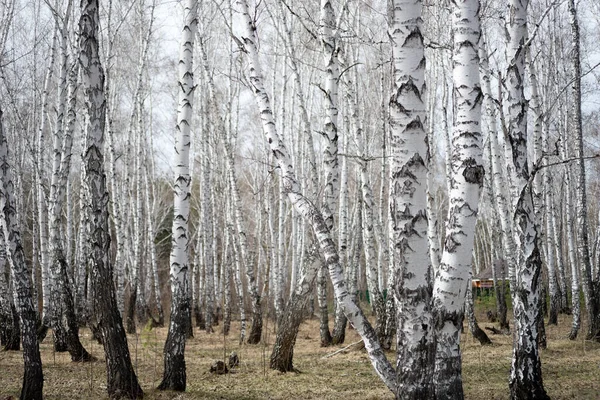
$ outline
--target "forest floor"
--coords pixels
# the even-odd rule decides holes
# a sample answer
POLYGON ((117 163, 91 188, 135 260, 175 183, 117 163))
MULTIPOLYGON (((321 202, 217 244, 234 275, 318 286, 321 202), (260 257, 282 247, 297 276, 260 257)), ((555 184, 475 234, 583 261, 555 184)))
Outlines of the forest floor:
MULTIPOLYGON (((284 374, 269 370, 268 365, 274 334, 272 322, 265 323, 265 342, 258 345, 238 345, 238 325, 232 324, 232 334, 224 338, 218 325, 212 335, 195 329, 193 338, 188 341, 186 355, 188 384, 186 393, 162 392, 155 390, 162 377, 162 349, 168 328, 144 329, 138 334, 128 336, 132 359, 146 399, 361 399, 393 399, 392 395, 375 374, 365 352, 355 346, 333 355, 335 351, 360 340, 355 330, 348 330, 345 345, 324 348, 320 347, 318 319, 311 319, 302 324, 294 354, 294 365, 301 372, 284 374), (240 367, 230 374, 216 375, 209 373, 210 364, 234 351, 240 356, 240 367)), ((547 326, 548 348, 542 352, 544 386, 552 399, 600 399, 600 344, 582 340, 571 341, 567 339, 571 318, 561 315, 558 326, 547 326)), ((467 399, 508 399, 508 379, 512 351, 511 336, 490 335, 494 345, 481 347, 468 333, 462 337, 464 390, 467 399)), ((47 338, 41 345, 45 380, 44 387, 45 399, 106 399, 105 365, 103 360, 87 364, 72 363, 67 353, 53 353, 51 339, 47 338)), ((22 376, 22 358, 20 352, 0 352, 0 399, 18 398, 22 376)), ((102 359, 102 347, 90 338, 89 330, 83 329, 82 341, 87 350, 102 359)), ((481 328, 495 324, 485 322, 483 309, 479 311, 481 328)), ((395 360, 394 352, 389 352, 388 359, 395 360)))

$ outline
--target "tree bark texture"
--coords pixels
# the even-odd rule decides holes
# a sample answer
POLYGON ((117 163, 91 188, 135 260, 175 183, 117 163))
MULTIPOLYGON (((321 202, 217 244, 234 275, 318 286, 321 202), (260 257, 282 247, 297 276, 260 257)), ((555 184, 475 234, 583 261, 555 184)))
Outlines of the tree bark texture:
MULTIPOLYGON (((170 271, 172 300, 170 321, 168 334, 164 349, 164 368, 163 379, 157 389, 162 390, 184 391, 186 387, 186 373, 185 352, 186 336, 190 319, 190 304, 188 292, 189 256, 189 244, 190 236, 188 223, 190 212, 190 186, 191 182, 189 153, 190 149, 190 136, 192 120, 194 83, 193 67, 194 44, 197 27, 197 12, 198 4, 197 0, 186 0, 184 4, 184 21, 180 41, 178 70, 179 88, 179 103, 177 113, 177 126, 175 134, 175 148, 176 158, 174 190, 174 216, 172 230, 172 247, 170 257, 170 271)), ((213 279, 208 276, 204 279, 213 279)))
POLYGON ((538 245, 538 226, 535 220, 533 198, 531 190, 527 151, 527 103, 524 96, 525 58, 525 43, 527 35, 527 12, 528 0, 511 0, 508 7, 509 17, 506 24, 507 44, 507 58, 509 62, 506 79, 506 96, 505 103, 507 108, 509 143, 512 156, 508 161, 511 173, 511 181, 517 196, 513 201, 513 225, 516 232, 517 244, 521 252, 514 276, 515 283, 512 295, 515 330, 513 341, 513 356, 509 381, 511 399, 548 399, 543 385, 538 343, 538 321, 540 317, 540 294, 542 261, 538 245))
POLYGON ((105 353, 107 372, 107 391, 111 399, 129 398, 133 399, 143 397, 143 393, 132 366, 126 336, 117 307, 114 286, 106 282, 113 282, 113 270, 110 260, 110 237, 106 180, 103 165, 104 132, 106 117, 106 102, 104 94, 104 73, 99 57, 99 7, 98 0, 82 0, 81 7, 79 49, 79 57, 86 114, 86 130, 83 160, 85 180, 84 189, 87 193, 89 201, 85 210, 90 228, 89 244, 90 248, 89 261, 91 265, 91 280, 92 324, 101 337, 105 353))
POLYGON ((390 155, 391 159, 390 176, 390 234, 394 282, 394 294, 396 303, 397 351, 396 387, 395 394, 397 399, 434 399, 433 377, 435 354, 435 343, 433 333, 433 318, 431 312, 431 270, 427 232, 428 226, 426 212, 427 154, 425 86, 425 58, 422 32, 422 1, 395 0, 391 3, 389 32, 392 50, 393 83, 390 104, 390 155))
POLYGON ((43 379, 42 365, 37 336, 37 315, 32 294, 32 282, 30 273, 26 264, 26 259, 17 222, 11 166, 9 165, 8 144, 3 128, 3 114, 0 108, 0 209, 2 213, 0 223, 8 257, 9 264, 11 268, 11 276, 14 287, 16 307, 20 317, 23 348, 24 372, 20 400, 42 400, 43 379))
POLYGON ((433 294, 433 309, 435 320, 435 332, 437 345, 434 381, 437 399, 463 398, 461 367, 460 338, 463 319, 463 309, 469 285, 477 217, 479 209, 479 196, 483 186, 484 171, 482 156, 483 145, 481 131, 481 108, 483 97, 480 84, 478 47, 481 31, 479 16, 479 0, 455 1, 452 9, 453 35, 453 89, 456 109, 452 135, 451 173, 448 214, 446 224, 444 248, 439 268, 436 272, 433 294))
POLYGON ((588 327, 586 339, 600 341, 600 277, 594 277, 589 248, 589 235, 587 209, 587 196, 585 179, 586 175, 584 159, 581 102, 582 98, 581 87, 580 37, 577 10, 574 0, 569 0, 568 4, 571 28, 572 49, 571 54, 574 77, 572 85, 573 98, 572 127, 575 131, 574 149, 576 160, 576 208, 578 252, 578 259, 581 264, 582 287, 584 295, 588 320, 588 327))

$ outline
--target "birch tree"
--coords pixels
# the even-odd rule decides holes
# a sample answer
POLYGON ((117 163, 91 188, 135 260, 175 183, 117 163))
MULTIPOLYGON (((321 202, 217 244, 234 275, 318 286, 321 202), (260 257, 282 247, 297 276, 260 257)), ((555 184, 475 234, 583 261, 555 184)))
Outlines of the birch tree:
POLYGON ((517 197, 513 199, 513 218, 518 248, 520 248, 519 261, 515 267, 514 286, 512 293, 515 332, 513 344, 513 357, 509 382, 511 398, 516 399, 528 398, 547 399, 548 397, 543 386, 541 366, 538 344, 538 321, 540 317, 539 301, 542 263, 538 242, 539 226, 536 225, 531 188, 527 149, 527 106, 524 95, 525 47, 527 32, 527 12, 528 0, 511 0, 508 9, 509 17, 506 24, 508 66, 505 84, 506 88, 505 106, 507 111, 508 141, 512 157, 508 160, 513 188, 517 197))
POLYGON ((23 382, 20 396, 20 400, 42 400, 43 380, 44 382, 39 346, 36 329, 37 323, 37 315, 32 294, 32 283, 26 260, 19 229, 17 224, 14 193, 14 186, 11 168, 9 163, 8 144, 3 128, 3 112, 0 108, 0 209, 2 214, 0 220, 4 242, 2 245, 7 247, 8 260, 11 270, 11 277, 14 287, 16 303, 20 318, 22 334, 24 369, 23 382))
POLYGON ((248 72, 250 85, 259 111, 264 135, 276 162, 276 170, 283 181, 283 191, 292 205, 297 211, 311 226, 315 235, 329 272, 339 306, 343 308, 346 316, 364 340, 365 346, 375 370, 387 387, 396 394, 397 388, 394 369, 388 361, 376 337, 376 333, 350 295, 340 265, 336 247, 332 239, 322 214, 313 203, 302 194, 295 172, 291 158, 276 129, 269 96, 264 87, 262 71, 258 56, 256 27, 250 15, 247 2, 243 0, 237 0, 236 4, 241 15, 243 24, 243 36, 237 40, 241 50, 246 54, 249 63, 248 72))
POLYGON ((91 281, 92 325, 99 334, 104 347, 107 372, 107 390, 110 398, 142 398, 143 393, 132 366, 126 336, 117 307, 113 284, 106 284, 113 282, 113 270, 110 258, 110 236, 108 216, 108 197, 103 162, 104 131, 106 118, 106 101, 104 95, 104 72, 99 57, 99 7, 98 0, 82 0, 81 5, 81 16, 79 22, 80 37, 79 42, 79 59, 86 114, 86 125, 85 146, 83 158, 83 166, 85 178, 84 188, 90 198, 85 211, 88 219, 87 223, 90 228, 89 240, 91 249, 88 258, 91 265, 91 281))
MULTIPOLYGON (((67 111, 68 89, 67 77, 69 68, 68 45, 68 30, 71 13, 72 2, 68 0, 60 31, 60 57, 57 120, 53 140, 52 175, 48 202, 50 207, 49 242, 50 261, 49 265, 50 295, 51 304, 48 317, 50 325, 53 329, 65 329, 66 346, 73 361, 88 361, 95 360, 82 345, 79 338, 79 325, 76 315, 71 280, 68 273, 69 265, 66 257, 61 234, 61 226, 65 194, 70 166, 72 143, 72 131, 68 125, 69 121, 65 121, 65 115, 67 111), (66 326, 62 327, 64 319, 66 326)), ((56 15, 57 21, 60 16, 56 15)))
POLYGON ((427 168, 425 163, 427 156, 425 85, 425 59, 422 32, 422 1, 393 0, 389 17, 389 33, 391 42, 393 82, 390 104, 390 234, 392 258, 394 265, 394 294, 396 301, 397 352, 397 386, 396 397, 400 399, 429 399, 434 397, 433 376, 435 361, 435 344, 433 334, 433 319, 431 311, 431 270, 427 232, 428 226, 426 213, 427 195, 427 168))
POLYGON ((587 211, 587 198, 585 178, 586 176, 583 147, 583 135, 581 109, 581 74, 579 24, 576 5, 574 0, 569 0, 568 5, 571 29, 571 60, 574 76, 572 86, 572 127, 575 131, 574 150, 576 161, 576 205, 578 252, 578 259, 581 264, 582 287, 584 295, 588 320, 588 327, 586 339, 600 341, 600 276, 594 277, 594 271, 591 264, 591 258, 589 250, 589 231, 587 211))
POLYGON ((174 192, 174 214, 172 230, 172 247, 170 257, 170 273, 172 300, 170 321, 168 334, 164 349, 164 368, 163 379, 157 389, 163 390, 185 391, 186 387, 185 345, 188 326, 190 319, 190 307, 188 295, 189 245, 190 236, 188 223, 190 211, 190 163, 189 159, 194 87, 193 68, 194 42, 198 23, 197 18, 198 4, 196 0, 186 0, 184 4, 184 18, 179 47, 178 82, 178 95, 177 124, 175 135, 175 146, 176 158, 174 192))
POLYGON ((484 171, 482 161, 481 114, 482 94, 479 76, 479 63, 478 46, 480 37, 479 0, 454 1, 452 16, 453 20, 453 88, 455 103, 455 119, 453 128, 452 141, 451 169, 449 208, 446 224, 446 233, 444 247, 439 269, 436 274, 433 292, 433 305, 435 317, 435 332, 437 343, 435 367, 435 389, 437 398, 464 398, 462 386, 460 344, 465 297, 470 280, 471 261, 474 246, 475 228, 477 219, 479 197, 483 184, 484 171))

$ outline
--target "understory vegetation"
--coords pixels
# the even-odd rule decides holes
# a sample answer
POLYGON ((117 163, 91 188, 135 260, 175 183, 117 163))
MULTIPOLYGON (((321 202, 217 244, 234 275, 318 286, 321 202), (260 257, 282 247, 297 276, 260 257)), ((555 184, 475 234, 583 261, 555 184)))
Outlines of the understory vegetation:
MULTIPOLYGON (((310 318, 301 325, 294 351, 297 373, 283 374, 269 369, 268 359, 275 336, 273 322, 265 323, 265 342, 257 345, 240 345, 237 334, 231 334, 224 338, 217 326, 213 335, 196 329, 186 345, 187 372, 189 381, 186 393, 164 392, 155 389, 162 377, 162 349, 168 328, 144 328, 135 335, 127 335, 135 370, 147 399, 373 399, 393 399, 393 396, 375 374, 367 355, 360 345, 360 338, 354 330, 348 329, 346 344, 324 348, 320 346, 318 318, 310 318), (216 360, 221 360, 232 352, 237 352, 241 365, 226 375, 210 374, 210 366, 216 360)), ((548 348, 541 352, 544 384, 551 399, 598 399, 600 395, 600 343, 582 339, 572 341, 568 339, 572 317, 560 314, 558 326, 546 326, 548 348)), ((82 341, 91 352, 100 358, 97 362, 81 364, 71 362, 68 353, 55 353, 50 338, 40 344, 45 376, 45 399, 106 399, 106 375, 101 346, 91 339, 90 331, 86 329, 81 332, 82 341)), ((512 354, 511 335, 489 335, 494 345, 482 346, 468 333, 463 333, 461 342, 464 391, 466 399, 509 399, 507 382, 512 354)), ((19 396, 22 373, 21 352, 0 352, 0 369, 2 373, 0 399, 19 396)), ((476 312, 482 327, 499 326, 486 320, 487 310, 494 310, 493 297, 476 300, 476 312)), ((237 332, 240 324, 236 321, 232 325, 232 331, 237 332)), ((387 354, 391 359, 395 348, 387 354)))

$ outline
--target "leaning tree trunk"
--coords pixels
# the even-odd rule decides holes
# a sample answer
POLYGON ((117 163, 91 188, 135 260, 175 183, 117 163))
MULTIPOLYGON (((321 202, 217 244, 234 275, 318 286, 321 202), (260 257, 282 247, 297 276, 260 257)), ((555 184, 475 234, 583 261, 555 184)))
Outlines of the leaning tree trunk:
POLYGON ((390 101, 390 155, 391 159, 390 178, 390 223, 391 257, 393 261, 394 291, 396 304, 397 348, 397 390, 395 394, 397 399, 430 399, 434 397, 433 377, 435 358, 435 343, 433 335, 433 318, 431 312, 431 270, 427 232, 428 228, 426 209, 427 152, 425 87, 425 58, 422 32, 422 1, 393 0, 389 29, 392 50, 393 92, 390 101))
POLYGON ((516 233, 518 247, 521 249, 520 262, 515 266, 514 285, 512 293, 515 333, 513 341, 513 354, 509 384, 512 399, 548 399, 543 384, 538 344, 538 321, 540 317, 539 302, 542 264, 538 243, 538 234, 539 228, 535 220, 533 198, 531 191, 527 149, 527 103, 524 96, 525 40, 527 33, 527 10, 528 0, 511 0, 509 4, 509 16, 506 26, 507 42, 507 58, 509 62, 506 79, 506 96, 505 103, 507 107, 509 144, 513 156, 508 161, 511 171, 511 179, 517 198, 513 200, 513 223, 516 233))
POLYGON ((172 300, 171 313, 168 335, 164 348, 164 370, 163 379, 157 389, 162 390, 184 391, 186 387, 186 373, 185 354, 186 335, 190 318, 190 308, 188 292, 188 281, 189 259, 188 247, 190 238, 188 223, 190 211, 190 165, 189 158, 191 125, 193 115, 192 110, 194 86, 193 71, 193 64, 194 44, 197 27, 197 0, 186 0, 184 12, 185 19, 181 35, 178 72, 179 84, 179 104, 177 112, 177 128, 175 136, 175 145, 176 159, 174 193, 174 216, 172 230, 172 248, 170 258, 170 266, 172 300))
POLYGON ((14 194, 14 186, 11 168, 8 161, 8 146, 6 137, 3 130, 2 110, 0 108, 0 213, 0 224, 4 240, 3 245, 7 247, 8 259, 12 273, 11 277, 14 286, 16 303, 20 317, 22 333, 24 368, 23 383, 20 398, 22 400, 41 400, 43 388, 43 373, 36 328, 37 322, 37 315, 33 300, 31 275, 26 264, 26 260, 17 223, 14 194))
POLYGON ((249 63, 249 79, 261 119, 264 134, 277 164, 276 170, 284 182, 282 188, 293 206, 311 226, 315 235, 329 272, 338 303, 344 310, 347 317, 363 339, 369 357, 376 372, 390 390, 395 393, 397 389, 394 369, 386 358, 382 348, 379 344, 374 330, 366 318, 364 314, 353 300, 347 289, 336 248, 324 218, 315 205, 301 193, 300 188, 290 156, 280 137, 277 132, 270 103, 269 97, 264 88, 263 78, 258 57, 256 27, 250 14, 246 0, 237 0, 244 23, 244 35, 239 44, 243 52, 247 54, 249 63))
POLYGON ((106 101, 104 95, 104 73, 99 57, 99 7, 98 0, 82 0, 81 7, 79 50, 79 58, 86 113, 86 125, 85 146, 83 159, 84 187, 89 200, 85 211, 90 229, 89 243, 91 250, 89 258, 91 266, 92 325, 99 334, 104 347, 107 372, 107 391, 111 399, 144 397, 132 366, 126 336, 117 307, 114 286, 106 283, 113 283, 113 270, 110 260, 110 237, 106 180, 103 165, 104 132, 106 117, 106 101))
POLYGON ((479 0, 468 0, 460 2, 455 2, 453 10, 453 89, 455 100, 455 119, 452 137, 451 173, 448 216, 446 223, 445 243, 439 269, 436 273, 433 294, 433 307, 435 319, 435 332, 437 344, 434 379, 436 399, 463 398, 461 367, 460 337, 462 329, 464 301, 470 279, 479 197, 483 184, 484 172, 482 160, 481 112, 482 94, 479 76, 479 62, 478 47, 481 30, 479 18, 479 0))

